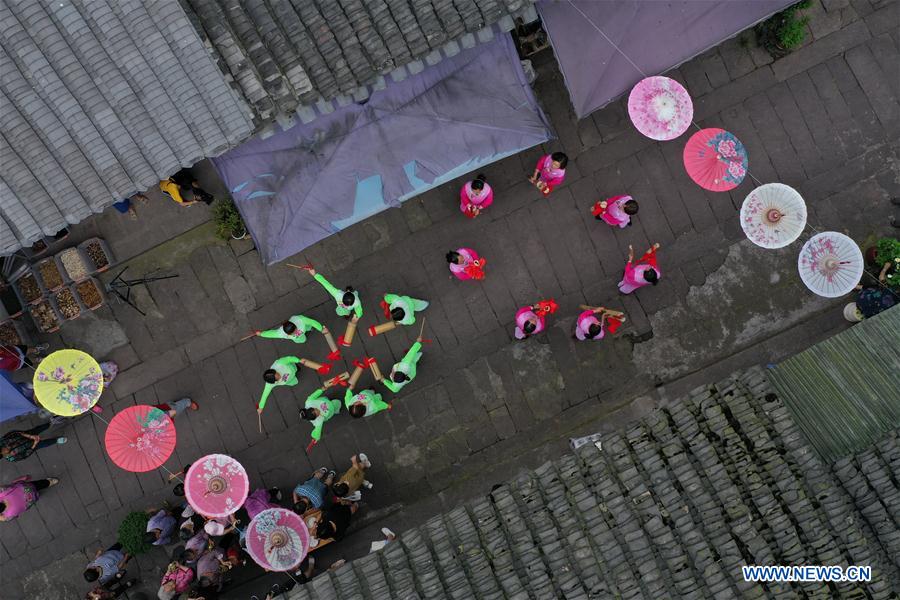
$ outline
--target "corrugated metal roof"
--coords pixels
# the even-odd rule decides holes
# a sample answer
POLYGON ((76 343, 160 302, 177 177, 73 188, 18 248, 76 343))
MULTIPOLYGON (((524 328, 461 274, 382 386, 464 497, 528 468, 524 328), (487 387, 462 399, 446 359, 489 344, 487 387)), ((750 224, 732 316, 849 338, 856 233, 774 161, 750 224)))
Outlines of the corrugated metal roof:
POLYGON ((830 466, 815 456, 759 368, 696 390, 625 431, 602 437, 602 451, 591 445, 545 465, 479 499, 431 519, 376 552, 321 575, 287 594, 291 600, 434 598, 496 599, 509 598, 725 598, 852 597, 891 598, 900 585, 900 502, 900 430, 895 429, 871 449, 830 466), (871 583, 746 583, 741 576, 741 565, 871 565, 871 583))
POLYGON ((900 307, 895 306, 786 360, 770 371, 770 378, 812 446, 827 460, 834 460, 868 447, 900 423, 900 307))
POLYGON ((250 111, 226 81, 177 0, 115 0, 65 0, 59 1, 7 0, 0 4, 0 179, 0 253, 8 253, 103 209, 119 199, 146 189, 180 168, 220 153, 251 135, 253 127, 250 111))
POLYGON ((217 52, 222 66, 251 105, 260 123, 269 123, 275 118, 288 127, 297 113, 305 120, 315 117, 312 106, 320 113, 330 112, 333 100, 347 102, 352 95, 364 98, 381 77, 393 73, 398 79, 405 76, 407 66, 414 72, 420 71, 427 57, 429 64, 459 51, 455 41, 464 35, 489 30, 494 24, 507 32, 514 26, 512 17, 522 15, 527 22, 537 18, 533 0, 181 0, 186 10, 217 52))

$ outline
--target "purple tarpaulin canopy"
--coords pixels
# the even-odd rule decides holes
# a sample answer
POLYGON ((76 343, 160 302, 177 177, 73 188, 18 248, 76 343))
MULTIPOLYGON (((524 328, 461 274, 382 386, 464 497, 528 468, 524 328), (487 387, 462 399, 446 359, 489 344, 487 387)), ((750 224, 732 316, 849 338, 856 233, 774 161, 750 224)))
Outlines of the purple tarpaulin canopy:
POLYGON ((400 82, 389 82, 385 89, 374 92, 365 104, 355 103, 265 139, 255 138, 212 160, 232 194, 265 263, 281 261, 329 235, 413 195, 490 162, 544 142, 552 134, 527 82, 510 36, 504 33, 490 42, 466 50, 400 82))
POLYGON ((582 118, 629 91, 643 76, 633 64, 615 49, 614 44, 648 76, 661 74, 712 47, 791 4, 797 0, 699 0, 677 1, 633 0, 544 0, 538 3, 538 8, 563 74, 577 117, 582 118), (604 33, 598 32, 585 15, 604 33))

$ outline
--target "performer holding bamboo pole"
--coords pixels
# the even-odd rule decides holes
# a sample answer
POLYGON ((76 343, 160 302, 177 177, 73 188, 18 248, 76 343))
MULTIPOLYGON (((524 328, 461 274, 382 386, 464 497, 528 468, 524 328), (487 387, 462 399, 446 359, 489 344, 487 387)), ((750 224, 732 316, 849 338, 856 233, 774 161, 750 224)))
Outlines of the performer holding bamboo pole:
POLYGON ((327 292, 336 301, 336 313, 340 316, 347 318, 354 313, 358 319, 363 316, 363 310, 359 295, 352 287, 348 286, 343 290, 339 290, 320 274, 316 272, 315 268, 310 264, 302 266, 288 264, 288 266, 305 270, 310 273, 313 277, 327 292))
POLYGON ((323 328, 321 323, 313 319, 300 315, 293 315, 286 321, 281 326, 267 330, 257 330, 253 332, 255 336, 271 339, 282 339, 292 341, 295 343, 305 343, 307 338, 306 333, 311 330, 322 332, 323 328))
POLYGON ((381 394, 376 393, 373 389, 365 389, 355 394, 353 392, 356 384, 364 369, 374 364, 374 359, 367 358, 362 361, 354 361, 355 369, 348 383, 348 387, 345 392, 344 404, 351 416, 355 418, 359 418, 373 415, 386 409, 390 409, 392 405, 383 401, 381 394))
POLYGON ((575 330, 575 337, 579 340, 599 340, 603 338, 607 330, 611 333, 614 334, 626 319, 624 313, 603 307, 593 307, 581 305, 584 310, 577 318, 575 330))
POLYGON ((395 393, 404 387, 416 377, 416 372, 417 364, 422 356, 421 352, 425 319, 423 320, 420 333, 415 342, 400 361, 394 364, 389 377, 382 380, 382 383, 390 390, 395 393))
POLYGON ((393 294, 385 294, 381 305, 384 310, 386 317, 391 319, 401 325, 411 325, 415 323, 415 312, 420 312, 425 310, 429 304, 427 301, 416 299, 408 296, 393 294))
POLYGON ((654 243, 637 262, 634 262, 634 254, 633 247, 629 244, 629 254, 628 261, 625 267, 623 278, 618 285, 620 292, 627 294, 647 285, 657 285, 661 277, 661 273, 658 265, 656 253, 660 246, 660 243, 654 243))
POLYGON ((298 368, 297 365, 302 359, 292 356, 286 356, 278 359, 273 363, 269 369, 264 372, 263 377, 266 383, 260 400, 257 406, 257 412, 261 414, 266 404, 269 395, 274 387, 283 386, 295 386, 299 381, 297 375, 298 368))
POLYGON ((306 450, 308 452, 320 440, 324 423, 340 412, 341 404, 340 400, 333 400, 323 396, 326 389, 325 387, 320 387, 310 394, 306 400, 304 407, 299 410, 301 418, 311 422, 313 429, 311 433, 311 441, 306 450))

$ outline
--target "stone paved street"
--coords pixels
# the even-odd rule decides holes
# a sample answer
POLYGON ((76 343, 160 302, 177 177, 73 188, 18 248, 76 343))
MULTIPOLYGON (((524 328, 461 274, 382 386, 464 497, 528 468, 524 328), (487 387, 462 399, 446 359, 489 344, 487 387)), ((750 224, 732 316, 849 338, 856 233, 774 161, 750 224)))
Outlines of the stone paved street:
MULTIPOLYGON (((779 251, 765 251, 746 242, 737 217, 742 200, 758 184, 749 177, 732 193, 706 193, 684 174, 681 155, 686 137, 660 144, 643 137, 629 123, 623 99, 577 123, 550 50, 536 57, 537 93, 559 139, 489 166, 483 171, 495 192, 495 204, 476 220, 464 219, 457 208, 460 179, 331 236, 287 263, 311 262, 337 286, 354 285, 367 309, 360 330, 385 319, 377 306, 383 292, 397 292, 428 300, 425 348, 417 379, 396 396, 393 410, 357 422, 343 414, 326 424, 321 444, 305 455, 310 426, 299 419, 296 409, 321 380, 305 369, 298 386, 273 392, 258 432, 254 407, 263 386, 261 373, 277 356, 292 354, 322 361, 329 350, 319 335, 299 347, 284 341, 239 338, 299 312, 322 321, 338 335, 345 327, 325 293, 306 273, 281 264, 264 268, 250 241, 216 242, 202 208, 181 209, 153 194, 134 223, 110 211, 85 227, 106 237, 133 277, 156 270, 180 275, 135 291, 146 316, 114 302, 52 336, 53 347, 77 346, 120 363, 121 373, 102 399, 105 419, 127 406, 193 397, 202 409, 178 418, 178 445, 166 467, 174 471, 202 454, 225 450, 246 465, 252 484, 290 488, 321 464, 343 470, 354 452, 365 451, 374 464, 357 534, 321 553, 323 567, 331 558, 360 556, 385 524, 398 531, 561 453, 572 435, 612 429, 691 388, 740 367, 776 362, 847 326, 840 313, 847 299, 827 300, 808 293, 795 272, 800 241, 779 251), (604 305, 625 311, 629 320, 619 336, 596 343, 578 343, 571 337, 579 304, 604 305), (659 241, 662 282, 626 297, 616 292, 630 243, 638 253, 659 241), (545 200, 525 179, 541 153, 563 149, 571 157, 565 184, 545 200), (521 343, 512 338, 516 308, 551 296, 561 305, 544 334, 521 343), (589 208, 600 198, 628 193, 641 203, 634 226, 617 231, 593 219, 589 208), (443 254, 460 246, 473 247, 489 260, 483 283, 451 280, 443 254)), ((846 232, 864 247, 877 235, 890 234, 891 197, 900 195, 900 2, 872 0, 832 0, 813 6, 808 44, 774 63, 765 51, 734 38, 669 73, 692 93, 699 127, 724 127, 748 147, 752 177, 760 183, 779 181, 798 189, 808 204, 812 228, 846 232)), ((87 416, 65 429, 70 441, 21 462, 3 464, 4 481, 23 474, 60 476, 62 483, 19 519, 3 525, 0 549, 5 598, 58 598, 80 598, 85 554, 111 542, 122 515, 172 498, 163 471, 135 475, 114 467, 102 447, 105 423, 87 416)), ((377 337, 359 335, 345 358, 375 357, 386 372, 418 333, 418 324, 377 337)), ((154 591, 164 553, 157 551, 139 559, 139 569, 154 591)), ((256 585, 227 596, 247 598, 256 585)))

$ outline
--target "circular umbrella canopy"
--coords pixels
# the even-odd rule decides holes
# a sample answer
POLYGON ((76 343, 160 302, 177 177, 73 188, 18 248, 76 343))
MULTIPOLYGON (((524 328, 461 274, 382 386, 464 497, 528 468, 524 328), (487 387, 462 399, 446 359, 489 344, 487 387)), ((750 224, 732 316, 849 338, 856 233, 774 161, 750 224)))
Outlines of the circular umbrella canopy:
POLYGON ((807 216, 806 205, 801 195, 791 187, 780 183, 769 183, 756 188, 744 200, 740 212, 741 225, 749 240, 760 247, 772 249, 784 247, 797 239, 805 227, 807 216))
POLYGON ((688 174, 699 186, 711 191, 728 191, 738 186, 746 176, 748 167, 748 156, 743 144, 731 133, 719 128, 708 128, 697 132, 688 140, 683 153, 683 161, 688 174))
POLYGON ((97 403, 103 391, 103 382, 102 373, 96 360, 85 352, 73 349, 66 349, 51 353, 37 367, 33 378, 34 394, 40 404, 50 412, 58 415, 70 417, 84 413, 97 403))
POLYGON ((805 243, 798 258, 798 268, 802 281, 811 291, 820 296, 831 298, 839 297, 851 292, 859 282, 864 270, 864 262, 862 253, 857 244, 848 236, 835 232, 824 232, 814 236, 805 243))
POLYGON ((126 409, 116 414, 110 422, 105 435, 105 446, 110 457, 116 465, 130 472, 145 472, 156 468, 163 464, 173 452, 176 442, 176 433, 174 424, 164 411, 147 405, 137 405, 126 409))
POLYGON ((305 557, 309 549, 310 536, 309 531, 301 516, 285 508, 271 508, 260 513, 250 521, 246 533, 246 549, 255 562, 264 568, 273 571, 288 571, 296 568, 305 557))
POLYGON ((237 511, 244 504, 249 492, 249 478, 243 466, 234 458, 221 454, 210 454, 192 463, 185 477, 185 494, 189 503, 198 513, 210 517, 225 517, 237 511))
POLYGON ((636 84, 629 95, 628 106, 629 115, 636 128, 644 135, 652 139, 661 141, 674 139, 684 133, 691 124, 693 116, 693 107, 691 98, 685 88, 675 80, 661 76, 654 76, 643 79, 636 84))

